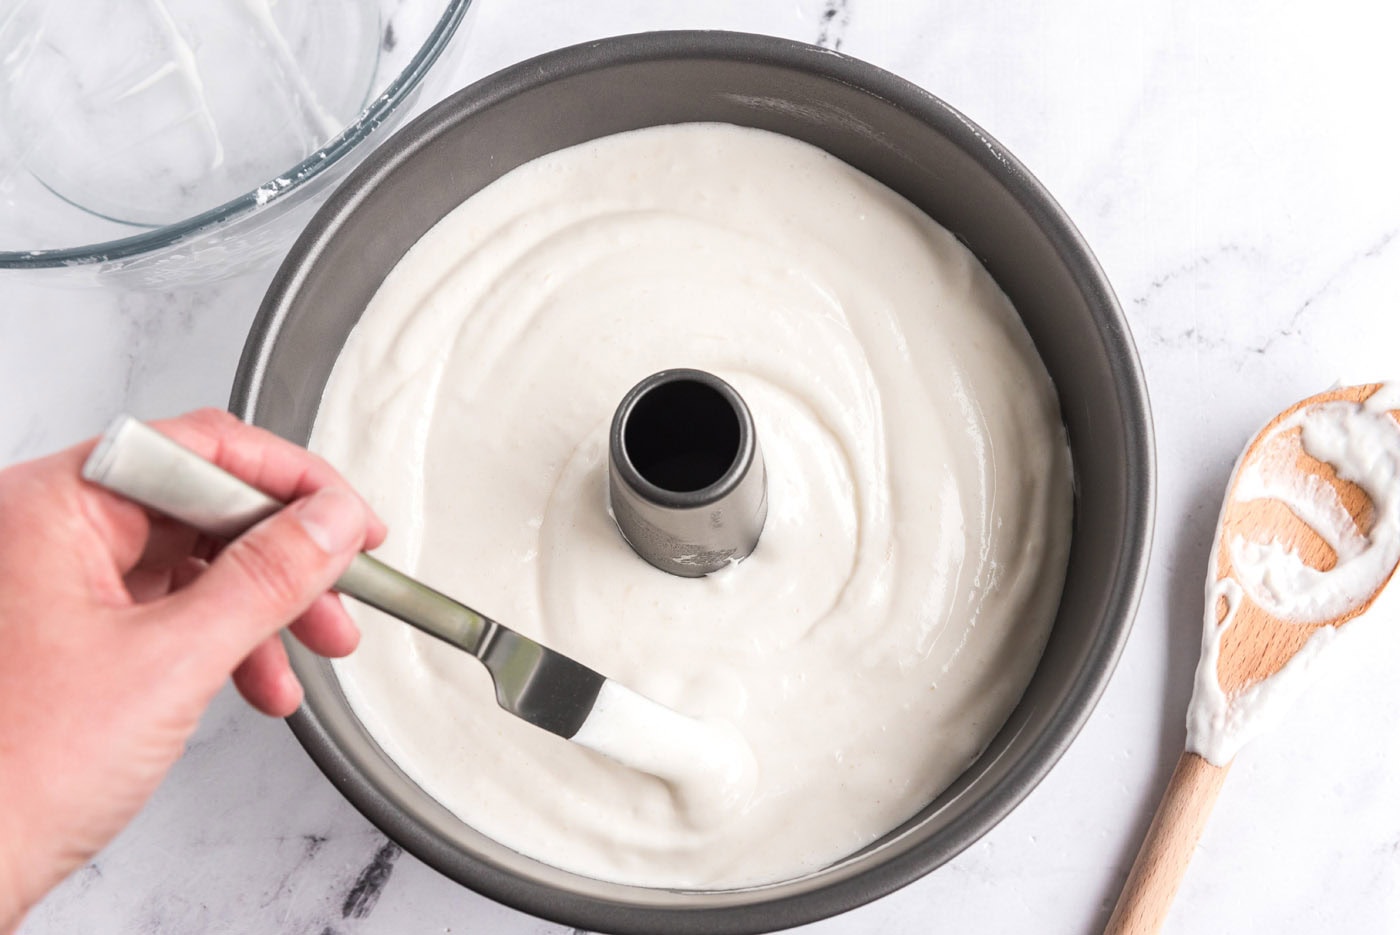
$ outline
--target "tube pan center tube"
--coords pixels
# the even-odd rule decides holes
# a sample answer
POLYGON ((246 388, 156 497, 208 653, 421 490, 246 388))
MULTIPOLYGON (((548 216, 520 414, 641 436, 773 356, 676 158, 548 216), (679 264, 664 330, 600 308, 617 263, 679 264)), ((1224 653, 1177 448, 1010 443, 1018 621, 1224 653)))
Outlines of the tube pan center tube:
POLYGON ((750 411, 734 388, 713 374, 693 369, 669 369, 646 377, 626 394, 615 412, 609 436, 609 491, 612 514, 621 534, 640 557, 663 571, 683 577, 701 577, 748 556, 757 545, 767 514, 767 477, 750 411))

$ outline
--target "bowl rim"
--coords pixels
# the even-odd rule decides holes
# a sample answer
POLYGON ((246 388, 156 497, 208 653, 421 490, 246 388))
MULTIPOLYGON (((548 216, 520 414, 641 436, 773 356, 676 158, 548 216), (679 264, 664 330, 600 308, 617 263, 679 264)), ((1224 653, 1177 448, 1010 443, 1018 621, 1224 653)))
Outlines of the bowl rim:
POLYGON ((957 855, 998 824, 1048 774, 1078 734, 1105 689, 1129 635, 1144 586, 1155 520, 1156 454, 1146 380, 1122 309, 1102 268, 1069 217, 1039 181, 993 137, 951 106, 906 79, 848 55, 795 40, 730 31, 685 30, 637 33, 596 40, 548 52, 504 69, 454 93, 396 133, 346 179, 298 238, 272 282, 249 333, 230 398, 230 409, 246 421, 254 417, 270 352, 304 276, 364 196, 413 155, 453 125, 530 88, 600 68, 673 59, 757 61, 845 83, 892 104, 946 136, 983 167, 1021 203, 1034 210, 1039 227, 1065 261, 1086 301, 1102 311, 1101 334, 1124 406, 1126 500, 1124 546, 1107 574, 1116 583, 1105 601, 1107 625, 1099 628, 1058 716, 1022 757, 1022 761, 976 806, 940 831, 940 846, 915 848, 859 873, 821 887, 740 906, 670 908, 629 906, 528 880, 459 851, 423 829, 365 779, 313 711, 304 705, 287 720, 290 728, 329 780, 364 816, 410 852, 446 876, 491 899, 534 916, 593 931, 640 935, 663 931, 701 935, 765 932, 817 921, 855 908, 908 885, 957 855))
POLYGON ((18 270, 81 266, 133 258, 162 250, 256 212, 260 208, 272 205, 311 184, 361 145, 400 105, 408 99, 454 36, 473 0, 447 0, 444 11, 404 69, 360 111, 353 121, 321 147, 290 168, 233 199, 179 221, 147 229, 131 236, 75 246, 29 250, 0 250, 0 269, 18 270))

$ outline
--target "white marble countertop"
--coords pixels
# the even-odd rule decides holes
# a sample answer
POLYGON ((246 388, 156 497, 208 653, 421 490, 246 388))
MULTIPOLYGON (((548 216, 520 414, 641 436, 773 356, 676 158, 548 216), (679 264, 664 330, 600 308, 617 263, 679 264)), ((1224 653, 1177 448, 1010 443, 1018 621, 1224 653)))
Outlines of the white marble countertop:
MULTIPOLYGON (((1249 435, 1272 413, 1331 384, 1400 377, 1400 182, 1396 14, 1360 0, 1321 7, 1300 0, 996 2, 733 0, 705 4, 480 0, 461 81, 548 49, 599 36, 651 28, 726 27, 819 41, 904 75, 961 109, 1015 152, 1060 200, 1103 262, 1128 316, 1150 381, 1161 483, 1152 567, 1132 637, 1104 698, 1063 761, 1012 815, 954 861, 896 894, 805 930, 823 933, 1005 932, 1082 933, 1100 931, 1184 739, 1183 717, 1197 652, 1206 556, 1231 462, 1249 435)), ((34 911, 24 930, 39 935, 118 932, 343 935, 422 932, 561 933, 568 931, 490 903, 400 852, 332 789, 281 723, 255 715, 225 690, 166 783, 131 828, 34 911)), ((1400 932, 1400 683, 1389 670, 1400 657, 1400 620, 1371 623, 1354 658, 1334 660, 1279 731, 1245 750, 1236 763, 1169 920, 1169 932, 1400 932)), ((242 342, 271 269, 219 284, 159 294, 47 289, 16 273, 0 276, 0 464, 40 454, 95 433, 120 408, 150 417, 225 402, 242 342)))

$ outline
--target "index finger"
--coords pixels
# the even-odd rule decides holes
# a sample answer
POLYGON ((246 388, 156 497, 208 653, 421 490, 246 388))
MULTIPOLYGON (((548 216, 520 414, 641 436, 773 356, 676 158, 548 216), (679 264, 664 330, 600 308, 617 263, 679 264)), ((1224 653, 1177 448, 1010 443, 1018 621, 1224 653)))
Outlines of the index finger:
MULTIPOLYGON (((244 423, 227 411, 207 408, 174 418, 152 422, 151 426, 163 434, 278 500, 290 502, 324 487, 335 486, 354 492, 354 488, 330 465, 317 455, 264 429, 244 423)), ((387 531, 384 523, 361 496, 370 518, 365 548, 374 548, 382 542, 387 531)))

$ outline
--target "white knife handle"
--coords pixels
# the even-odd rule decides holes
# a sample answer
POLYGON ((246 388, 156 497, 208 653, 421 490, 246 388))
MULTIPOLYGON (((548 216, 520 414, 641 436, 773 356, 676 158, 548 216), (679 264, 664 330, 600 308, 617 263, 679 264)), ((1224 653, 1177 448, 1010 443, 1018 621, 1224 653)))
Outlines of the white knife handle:
POLYGON ((129 415, 121 415, 112 423, 82 468, 84 478, 205 533, 221 539, 233 539, 284 505, 129 415))

